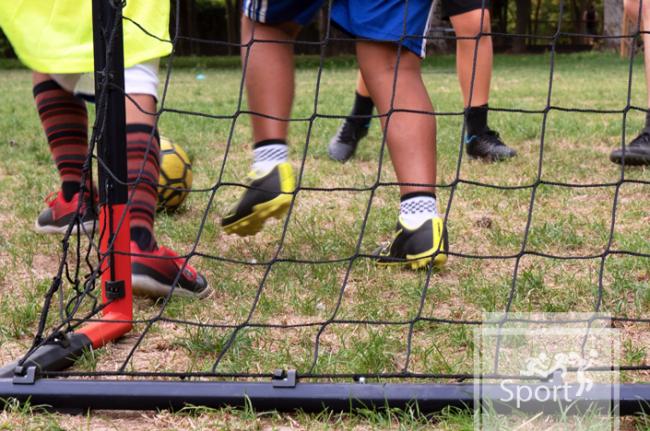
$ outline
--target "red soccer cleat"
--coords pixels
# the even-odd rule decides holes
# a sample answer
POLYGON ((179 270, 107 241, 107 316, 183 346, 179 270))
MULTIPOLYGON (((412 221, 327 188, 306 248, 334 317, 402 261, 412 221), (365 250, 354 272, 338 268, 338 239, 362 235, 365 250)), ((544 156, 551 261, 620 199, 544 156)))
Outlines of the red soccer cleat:
POLYGON ((141 251, 136 242, 131 241, 130 247, 133 254, 131 258, 132 276, 132 288, 135 295, 154 297, 166 297, 173 288, 173 295, 191 296, 201 298, 208 296, 211 290, 208 286, 207 280, 192 267, 188 264, 183 267, 186 259, 180 257, 173 251, 165 247, 157 247, 152 251, 141 251), (175 288, 173 284, 181 268, 183 268, 175 288))
POLYGON ((76 193, 70 201, 66 202, 61 191, 50 193, 45 201, 48 207, 40 213, 35 223, 35 230, 40 233, 63 233, 67 232, 69 225, 74 222, 72 233, 77 233, 81 225, 83 231, 90 232, 97 220, 97 212, 94 205, 89 205, 88 199, 79 207, 79 193, 76 193))

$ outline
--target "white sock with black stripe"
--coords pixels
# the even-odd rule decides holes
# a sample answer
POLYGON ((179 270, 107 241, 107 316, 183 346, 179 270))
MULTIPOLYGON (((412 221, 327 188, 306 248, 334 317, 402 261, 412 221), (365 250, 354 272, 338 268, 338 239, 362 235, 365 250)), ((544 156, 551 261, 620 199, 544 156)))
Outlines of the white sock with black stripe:
POLYGON ((273 169, 277 165, 288 160, 288 147, 286 141, 274 139, 257 142, 254 146, 254 157, 253 170, 263 174, 273 169))
POLYGON ((423 192, 416 192, 407 194, 401 197, 400 210, 400 218, 407 228, 414 228, 418 227, 424 222, 436 216, 437 212, 436 199, 434 194, 423 192))

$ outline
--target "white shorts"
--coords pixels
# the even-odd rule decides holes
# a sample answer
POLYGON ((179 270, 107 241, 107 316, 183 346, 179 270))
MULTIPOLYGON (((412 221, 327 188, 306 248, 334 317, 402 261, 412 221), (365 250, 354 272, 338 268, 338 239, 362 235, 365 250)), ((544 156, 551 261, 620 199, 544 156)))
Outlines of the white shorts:
MULTIPOLYGON (((151 95, 157 99, 157 89, 159 82, 158 75, 159 59, 155 59, 144 63, 138 64, 129 68, 125 69, 125 90, 126 94, 142 94, 151 95)), ((78 73, 76 74, 50 74, 51 77, 64 89, 77 95, 94 97, 94 73, 78 73)))

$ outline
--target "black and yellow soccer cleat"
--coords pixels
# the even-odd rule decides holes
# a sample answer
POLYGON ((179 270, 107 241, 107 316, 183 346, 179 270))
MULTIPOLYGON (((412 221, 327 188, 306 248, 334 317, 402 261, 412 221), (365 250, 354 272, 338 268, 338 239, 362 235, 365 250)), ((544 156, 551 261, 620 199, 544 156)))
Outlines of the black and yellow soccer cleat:
POLYGON ((248 176, 248 188, 235 206, 222 220, 222 227, 227 234, 236 234, 240 236, 246 236, 253 235, 259 232, 268 218, 273 217, 280 219, 285 215, 289 208, 295 188, 295 179, 291 165, 287 162, 282 162, 274 167, 271 171, 261 176, 252 171, 248 176))
POLYGON ((373 253, 376 257, 378 265, 406 265, 415 270, 426 266, 431 263, 437 267, 443 266, 447 260, 447 256, 444 252, 448 250, 447 233, 443 226, 443 221, 440 217, 436 216, 413 228, 407 227, 400 217, 393 240, 388 244, 378 249, 373 253))

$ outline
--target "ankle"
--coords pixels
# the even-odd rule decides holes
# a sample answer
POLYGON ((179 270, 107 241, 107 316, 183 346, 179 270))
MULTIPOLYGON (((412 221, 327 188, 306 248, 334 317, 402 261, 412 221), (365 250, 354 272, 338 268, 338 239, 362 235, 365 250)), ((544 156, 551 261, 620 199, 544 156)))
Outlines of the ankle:
POLYGON ((269 171, 279 164, 288 161, 288 146, 286 141, 281 139, 270 139, 258 142, 254 146, 254 157, 253 170, 260 172, 265 172, 269 171))
POLYGON ((402 196, 400 204, 400 217, 404 222, 407 225, 411 227, 418 227, 427 220, 431 219, 437 215, 437 207, 435 194, 427 192, 417 192, 415 193, 409 193, 402 196))
POLYGON ((135 242, 140 250, 145 251, 152 251, 156 248, 156 243, 152 231, 144 227, 137 226, 130 229, 131 241, 135 242))

